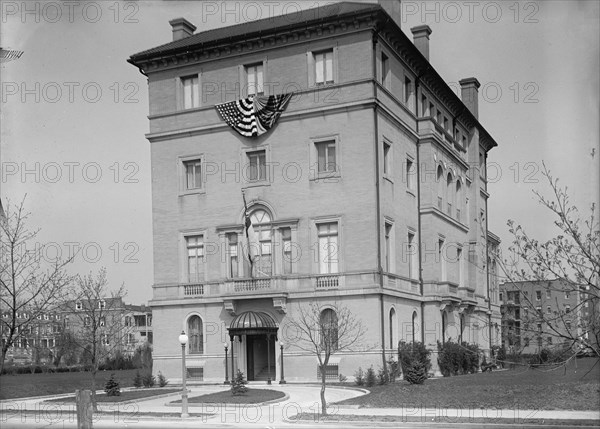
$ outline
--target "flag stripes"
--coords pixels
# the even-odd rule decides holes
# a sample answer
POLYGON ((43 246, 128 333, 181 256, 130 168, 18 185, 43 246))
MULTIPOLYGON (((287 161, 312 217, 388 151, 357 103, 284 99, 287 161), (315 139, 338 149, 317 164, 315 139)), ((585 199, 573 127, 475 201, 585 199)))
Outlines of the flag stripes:
POLYGON ((217 110, 225 122, 241 135, 245 137, 255 137, 263 134, 273 127, 287 106, 293 94, 293 93, 265 97, 259 96, 251 96, 245 99, 219 104, 215 106, 217 110))

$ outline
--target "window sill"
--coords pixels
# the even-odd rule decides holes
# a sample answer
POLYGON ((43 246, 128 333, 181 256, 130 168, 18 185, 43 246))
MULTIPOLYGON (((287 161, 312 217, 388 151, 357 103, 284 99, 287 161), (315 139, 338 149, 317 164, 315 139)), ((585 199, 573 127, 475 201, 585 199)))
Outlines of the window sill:
POLYGON ((321 181, 326 181, 329 179, 336 179, 333 181, 338 182, 340 178, 341 180, 341 173, 337 172, 334 172, 330 173, 316 173, 312 175, 309 180, 314 182, 321 181))
POLYGON ((256 187, 269 186, 272 184, 267 180, 261 180, 259 181, 247 182, 244 188, 243 189, 251 188, 256 187))
POLYGON ((185 196, 191 195, 206 194, 206 190, 203 188, 198 188, 200 189, 196 189, 180 191, 179 194, 180 197, 185 196))

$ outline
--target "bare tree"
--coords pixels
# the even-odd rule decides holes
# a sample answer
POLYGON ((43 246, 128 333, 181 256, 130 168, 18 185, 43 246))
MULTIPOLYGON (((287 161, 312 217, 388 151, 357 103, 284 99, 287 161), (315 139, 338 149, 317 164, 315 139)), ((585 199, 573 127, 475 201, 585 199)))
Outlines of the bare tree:
POLYGON ((73 315, 74 321, 70 322, 69 330, 73 333, 72 341, 82 354, 82 359, 90 366, 92 398, 93 408, 97 411, 96 394, 96 377, 99 367, 102 361, 120 351, 131 328, 124 323, 125 306, 123 302, 126 292, 123 284, 115 291, 109 290, 106 274, 106 269, 102 267, 96 277, 91 273, 77 278, 73 296, 66 304, 66 310, 73 315))
POLYGON ((297 318, 292 318, 287 322, 291 328, 296 331, 295 346, 302 350, 316 355, 319 363, 321 379, 321 389, 320 393, 321 405, 321 413, 327 416, 327 410, 325 397, 326 383, 326 370, 331 356, 335 353, 342 350, 351 350, 355 347, 360 345, 366 331, 360 320, 356 318, 348 308, 341 306, 334 308, 321 308, 313 302, 306 306, 298 305, 297 312, 297 318))
POLYGON ((73 278, 66 273, 65 268, 73 259, 74 255, 63 261, 58 258, 51 260, 45 256, 45 247, 36 241, 39 230, 30 230, 27 225, 29 214, 24 210, 24 199, 18 207, 13 208, 9 202, 4 213, 0 214, 0 300, 1 310, 10 317, 0 319, 0 329, 3 339, 0 367, 0 374, 4 366, 8 349, 19 339, 24 338, 36 322, 38 316, 49 311, 65 297, 73 278), (26 315, 18 318, 17 315, 26 315))
MULTIPOLYGON (((599 318, 600 294, 600 229, 595 210, 595 203, 591 205, 589 215, 582 215, 577 207, 570 202, 568 188, 559 186, 559 182, 543 164, 542 173, 552 190, 552 198, 547 198, 538 192, 534 191, 541 204, 549 210, 554 219, 554 224, 557 228, 558 235, 546 241, 540 241, 529 235, 522 226, 512 220, 508 221, 509 230, 513 237, 508 260, 498 262, 508 280, 522 289, 527 289, 532 284, 543 282, 546 289, 554 289, 558 292, 577 294, 580 298, 575 308, 548 312, 544 311, 532 311, 527 319, 536 323, 529 326, 525 331, 532 332, 539 330, 539 323, 548 328, 546 332, 573 346, 590 349, 600 356, 600 322, 599 318), (576 323, 570 324, 574 318, 576 323)), ((536 309, 533 296, 523 293, 520 298, 532 309, 536 309)))

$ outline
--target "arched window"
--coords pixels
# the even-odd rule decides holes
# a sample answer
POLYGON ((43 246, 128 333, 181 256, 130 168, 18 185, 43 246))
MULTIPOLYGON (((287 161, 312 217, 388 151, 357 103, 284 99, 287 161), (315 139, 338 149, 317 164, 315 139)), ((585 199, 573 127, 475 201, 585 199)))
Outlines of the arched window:
POLYGON ((414 311, 412 317, 412 341, 415 342, 416 340, 416 329, 417 313, 418 312, 414 311))
POLYGON ((454 196, 453 181, 452 176, 449 172, 447 178, 447 192, 446 196, 447 200, 447 213, 450 217, 452 213, 453 202, 454 196))
POLYGON ((332 309, 326 309, 321 312, 320 318, 321 336, 321 346, 324 350, 328 349, 335 352, 338 348, 338 318, 336 312, 332 309))
POLYGON ((397 326, 396 313, 394 308, 391 308, 389 314, 389 329, 390 345, 390 349, 394 349, 397 345, 397 341, 396 336, 397 326))
POLYGON ((438 208, 441 212, 443 209, 443 203, 444 187, 443 174, 443 170, 441 165, 438 165, 437 172, 438 194, 438 208))
POLYGON ((199 316, 195 315, 189 318, 187 323, 188 327, 188 336, 189 340, 188 345, 188 354, 203 354, 204 350, 203 337, 203 325, 202 320, 199 316))
POLYGON ((256 209, 251 213, 250 218, 254 232, 258 241, 258 249, 253 250, 258 253, 255 257, 254 264, 255 275, 258 277, 268 277, 272 275, 272 230, 271 223, 272 219, 269 213, 263 209, 256 209))
POLYGON ((462 191, 462 186, 460 180, 456 180, 456 216, 457 220, 461 221, 461 213, 463 204, 462 191))

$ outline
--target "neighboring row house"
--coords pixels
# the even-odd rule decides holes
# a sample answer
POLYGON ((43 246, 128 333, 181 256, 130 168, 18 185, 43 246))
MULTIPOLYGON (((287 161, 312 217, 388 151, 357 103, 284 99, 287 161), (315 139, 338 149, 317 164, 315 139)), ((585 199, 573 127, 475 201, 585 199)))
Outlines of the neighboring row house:
POLYGON ((183 329, 190 339, 185 352, 188 378, 221 382, 225 376, 224 341, 228 345, 230 365, 243 371, 250 380, 280 377, 282 345, 285 352, 285 379, 314 381, 319 373, 317 357, 296 348, 296 338, 284 329, 289 319, 298 317, 298 307, 318 303, 324 323, 336 332, 338 306, 346 306, 368 328, 363 350, 339 350, 326 369, 328 377, 354 373, 358 367, 382 366, 382 359, 396 355, 399 340, 422 341, 434 352, 433 363, 437 372, 437 341, 459 340, 476 343, 487 353, 499 340, 500 311, 496 287, 491 289, 487 246, 496 247, 499 239, 488 233, 486 159, 497 144, 478 120, 478 79, 462 79, 460 99, 429 62, 429 26, 412 27, 413 42, 400 30, 399 2, 383 1, 373 4, 345 2, 193 34, 197 27, 182 17, 171 21, 174 41, 133 55, 127 60, 147 76, 149 92, 149 139, 151 151, 154 261, 153 310, 155 329, 154 368, 172 380, 181 377, 181 348, 177 337, 183 329), (245 213, 256 236, 249 262, 245 213))
MULTIPOLYGON (((152 331, 152 313, 150 308, 143 305, 133 305, 124 303, 122 299, 106 298, 89 303, 78 301, 69 301, 57 306, 54 310, 33 316, 36 312, 25 310, 17 312, 16 317, 17 331, 12 345, 8 350, 6 361, 21 364, 35 363, 40 364, 53 364, 64 333, 70 333, 76 337, 85 338, 94 319, 98 324, 99 345, 108 347, 112 353, 118 351, 126 355, 131 355, 140 346, 147 342, 151 344, 153 340, 152 331), (27 323, 26 327, 20 329, 18 325, 34 316, 33 321, 27 323), (84 308, 94 307, 96 311, 96 316, 91 315, 84 308)), ((1 311, 0 316, 2 320, 2 346, 6 343, 11 315, 10 311, 1 311)))
MULTIPOLYGON (((52 362, 54 355, 55 348, 57 347, 63 327, 63 321, 60 313, 52 311, 40 314, 27 310, 21 310, 16 313, 16 328, 13 343, 8 349, 5 361, 19 364, 36 363, 46 364, 52 362), (24 322, 26 325, 21 327, 24 322)), ((1 339, 0 339, 2 347, 6 344, 12 312, 5 310, 0 312, 1 339)))

